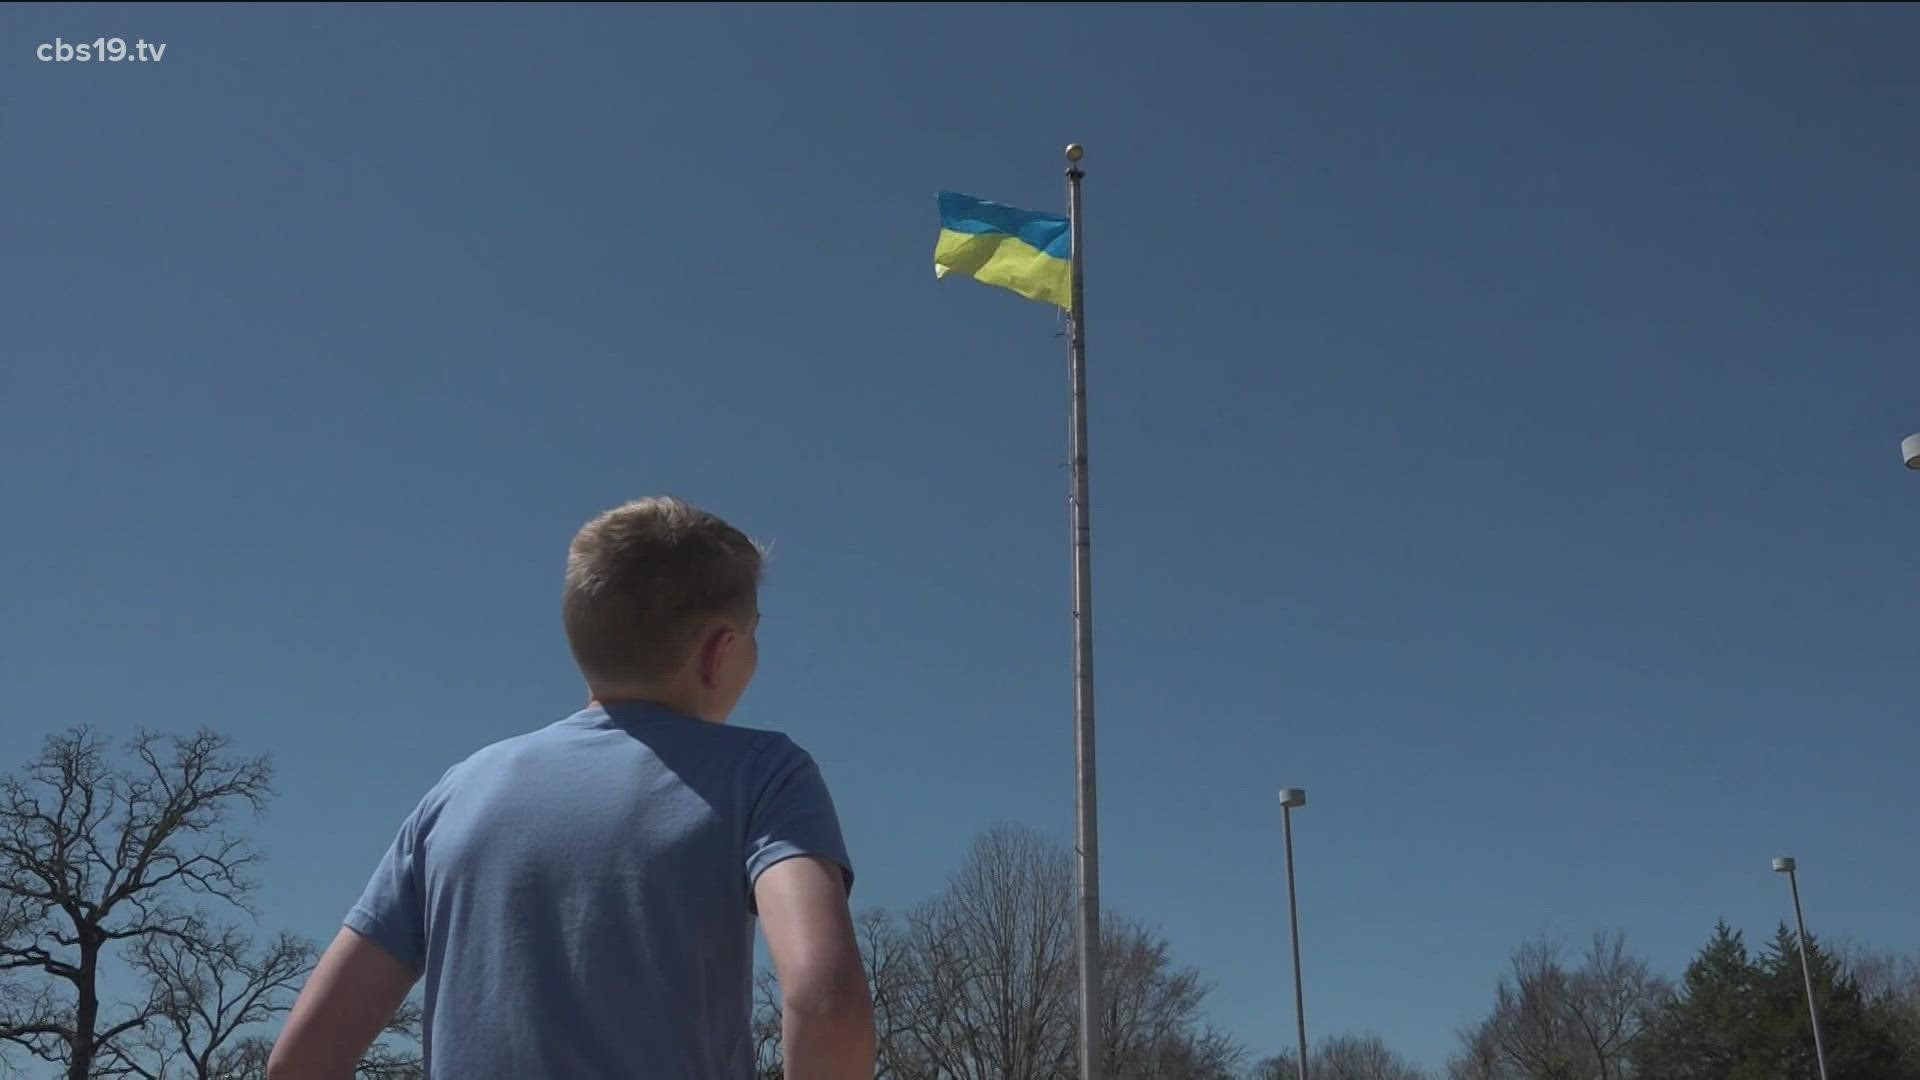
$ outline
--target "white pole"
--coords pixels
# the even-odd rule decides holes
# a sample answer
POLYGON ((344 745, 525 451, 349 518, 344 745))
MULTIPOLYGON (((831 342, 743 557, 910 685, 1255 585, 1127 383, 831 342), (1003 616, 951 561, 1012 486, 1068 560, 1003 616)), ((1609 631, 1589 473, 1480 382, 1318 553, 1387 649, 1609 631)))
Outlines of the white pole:
POLYGON ((1821 1080, 1828 1080, 1828 1074, 1824 1046, 1807 948, 1807 934, 1797 886, 1797 868, 1793 860, 1786 860, 1785 871, 1789 879, 1798 932, 1798 946, 1815 1045, 1817 1064, 1821 1080))

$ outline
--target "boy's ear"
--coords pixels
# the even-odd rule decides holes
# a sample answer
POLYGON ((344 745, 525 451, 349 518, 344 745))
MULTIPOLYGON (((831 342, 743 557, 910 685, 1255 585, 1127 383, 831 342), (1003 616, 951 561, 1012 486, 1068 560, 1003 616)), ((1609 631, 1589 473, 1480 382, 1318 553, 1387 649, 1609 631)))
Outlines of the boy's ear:
POLYGON ((721 626, 716 628, 704 639, 699 652, 699 673, 702 686, 716 687, 726 656, 735 643, 736 633, 729 627, 721 626))

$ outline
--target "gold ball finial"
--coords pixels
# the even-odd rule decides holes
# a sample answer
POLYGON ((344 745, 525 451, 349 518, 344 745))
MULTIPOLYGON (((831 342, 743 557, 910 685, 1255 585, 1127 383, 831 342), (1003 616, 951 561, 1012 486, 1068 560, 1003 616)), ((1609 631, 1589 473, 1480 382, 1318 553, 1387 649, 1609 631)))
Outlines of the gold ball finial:
POLYGON ((1071 162, 1078 162, 1084 157, 1084 148, 1078 143, 1067 145, 1065 152, 1066 158, 1071 162))

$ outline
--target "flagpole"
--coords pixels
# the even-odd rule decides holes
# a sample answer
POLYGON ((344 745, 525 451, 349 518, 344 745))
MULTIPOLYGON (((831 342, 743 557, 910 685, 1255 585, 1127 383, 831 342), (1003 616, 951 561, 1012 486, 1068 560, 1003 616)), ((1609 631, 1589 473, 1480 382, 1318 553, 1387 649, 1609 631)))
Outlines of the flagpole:
POLYGON ((1102 1033, 1100 922, 1092 642, 1092 614, 1085 365, 1081 189, 1083 148, 1075 143, 1066 148, 1070 237, 1070 378, 1072 402, 1070 437, 1072 491, 1070 512, 1073 547, 1075 713, 1079 983, 1080 1013, 1080 1080, 1102 1080, 1104 1060, 1102 1033))

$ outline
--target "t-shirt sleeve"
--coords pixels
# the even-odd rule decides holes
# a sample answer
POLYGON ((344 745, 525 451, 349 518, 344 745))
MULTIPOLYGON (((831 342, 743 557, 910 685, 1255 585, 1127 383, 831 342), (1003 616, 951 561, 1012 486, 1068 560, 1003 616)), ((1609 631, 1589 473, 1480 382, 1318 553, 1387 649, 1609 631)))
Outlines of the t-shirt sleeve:
POLYGON ((419 809, 404 822, 357 901, 343 921, 348 928, 374 943, 415 972, 424 970, 426 947, 425 915, 419 869, 415 856, 419 839, 418 835, 419 809))
POLYGON ((766 869, 790 857, 811 856, 829 859, 841 868, 850 895, 855 876, 831 794, 814 758, 792 743, 783 739, 750 811, 746 849, 745 880, 750 906, 755 883, 766 869))

